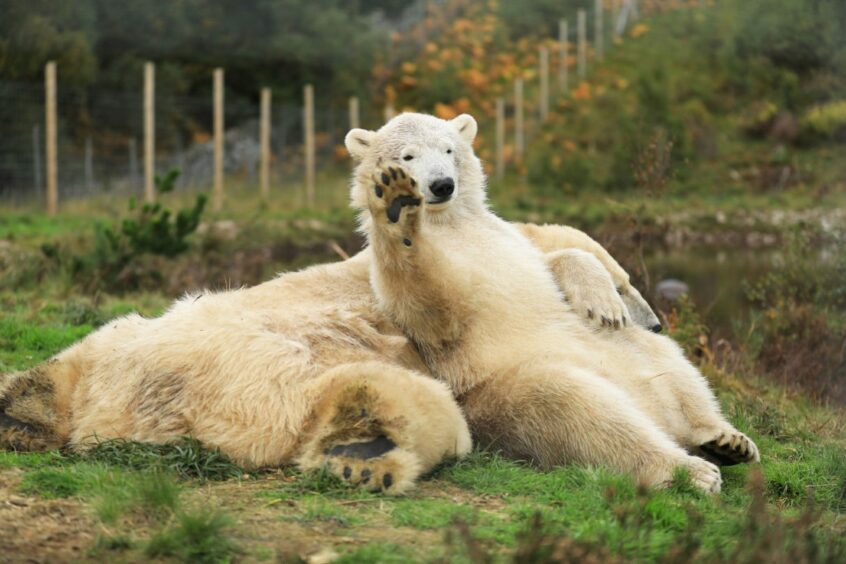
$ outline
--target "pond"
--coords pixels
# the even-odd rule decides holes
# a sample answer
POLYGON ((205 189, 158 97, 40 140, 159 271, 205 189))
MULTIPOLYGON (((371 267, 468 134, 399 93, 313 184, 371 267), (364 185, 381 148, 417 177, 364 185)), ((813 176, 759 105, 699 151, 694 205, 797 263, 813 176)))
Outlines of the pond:
POLYGON ((649 273, 649 288, 644 294, 653 305, 659 302, 656 288, 661 281, 672 279, 681 281, 689 287, 689 294, 714 335, 727 336, 747 318, 751 306, 746 294, 747 285, 753 284, 785 262, 785 254, 779 246, 762 249, 701 247, 697 248, 677 248, 655 251, 645 256, 644 261, 649 273))

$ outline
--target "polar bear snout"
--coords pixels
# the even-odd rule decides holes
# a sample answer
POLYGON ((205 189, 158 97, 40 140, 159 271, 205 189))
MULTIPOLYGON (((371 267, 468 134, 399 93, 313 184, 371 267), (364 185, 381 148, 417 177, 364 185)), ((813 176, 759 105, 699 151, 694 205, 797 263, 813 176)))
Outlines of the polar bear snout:
POLYGON ((444 177, 446 178, 435 179, 429 186, 429 190, 433 197, 434 198, 426 203, 437 204, 444 203, 450 200, 455 190, 455 183, 452 177, 444 177))

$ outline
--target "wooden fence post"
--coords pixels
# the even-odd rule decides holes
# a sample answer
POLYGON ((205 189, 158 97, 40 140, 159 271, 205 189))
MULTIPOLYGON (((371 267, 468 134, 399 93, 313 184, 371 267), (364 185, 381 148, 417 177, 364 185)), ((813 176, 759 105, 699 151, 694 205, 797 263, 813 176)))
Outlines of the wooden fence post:
POLYGON ((558 80, 559 90, 563 93, 567 93, 568 89, 569 75, 567 60, 569 51, 568 38, 568 23, 566 19, 559 20, 559 57, 558 80))
POLYGON ((224 70, 221 68, 216 68, 213 73, 213 79, 214 91, 213 95, 214 111, 214 184, 213 205, 214 211, 221 211, 223 206, 224 190, 224 168, 223 164, 224 156, 224 70))
POLYGON ((156 197, 154 184, 155 170, 155 109, 154 102, 155 80, 155 65, 151 62, 146 62, 144 66, 144 180, 144 194, 146 202, 154 202, 156 197))
POLYGON ((615 44, 620 37, 620 32, 618 28, 618 23, 620 19, 620 7, 622 0, 611 0, 611 35, 614 39, 615 44))
POLYGON ((315 176, 315 142, 314 119, 314 94, 312 85, 309 84, 304 87, 304 133, 305 155, 305 178, 306 198, 307 204, 310 208, 314 206, 315 176))
POLYGON ((56 87, 56 63, 52 61, 45 66, 45 90, 46 135, 47 185, 47 211, 49 216, 56 216, 58 209, 57 159, 57 110, 56 87))
POLYGON ((584 9, 580 9, 578 12, 577 30, 578 40, 578 71, 579 77, 582 81, 586 77, 587 69, 587 50, 586 27, 586 13, 584 9))
POLYGON ((40 129, 39 125, 34 125, 32 134, 33 150, 34 181, 37 199, 41 201, 44 189, 42 177, 41 151, 40 146, 40 129))
POLYGON ((496 178, 500 180, 504 177, 505 165, 504 149, 505 135, 505 99, 501 97, 496 99, 496 178))
POLYGON ((522 157, 525 143, 524 131, 523 100, 523 78, 518 78, 515 82, 514 100, 515 108, 515 155, 522 157))
POLYGON ((355 129, 360 127, 360 119, 359 102, 359 98, 354 96, 349 98, 349 126, 350 130, 355 129))
POLYGON ((539 113, 540 121, 545 122, 549 113, 549 52, 547 47, 541 47, 539 51, 539 97, 540 95, 539 113))
POLYGON ((595 0, 594 41, 595 50, 597 61, 602 62, 604 59, 604 11, 603 0, 595 0))
POLYGON ((270 160, 271 156, 270 152, 271 118, 271 89, 266 87, 261 89, 260 102, 261 105, 260 112, 260 189, 261 197, 265 200, 269 199, 270 189, 270 160))

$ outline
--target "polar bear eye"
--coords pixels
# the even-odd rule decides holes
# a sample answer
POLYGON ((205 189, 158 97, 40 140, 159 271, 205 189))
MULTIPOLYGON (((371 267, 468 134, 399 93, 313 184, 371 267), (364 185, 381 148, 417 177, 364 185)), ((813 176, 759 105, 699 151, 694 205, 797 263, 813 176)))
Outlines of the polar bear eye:
POLYGON ((447 149, 446 152, 448 154, 452 154, 453 150, 452 152, 452 149, 447 149))
POLYGON ((413 159, 414 157, 411 155, 405 155, 403 158, 404 161, 409 161, 413 159))

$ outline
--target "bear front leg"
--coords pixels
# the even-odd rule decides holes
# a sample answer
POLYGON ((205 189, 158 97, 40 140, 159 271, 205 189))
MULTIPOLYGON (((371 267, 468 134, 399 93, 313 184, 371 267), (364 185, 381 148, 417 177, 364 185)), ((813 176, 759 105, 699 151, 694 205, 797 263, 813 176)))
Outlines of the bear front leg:
POLYGON ((418 235, 420 227, 423 197, 416 180, 401 166, 387 166, 378 169, 372 177, 373 186, 368 195, 368 203, 373 222, 371 233, 371 242, 377 252, 383 253, 395 260, 402 260, 403 248, 411 247, 418 235))
POLYGON ((423 197, 416 180, 402 167, 394 165, 378 168, 372 178, 372 186, 368 192, 368 205, 371 217, 367 238, 373 250, 373 261, 371 265, 371 281, 378 303, 419 347, 441 347, 458 339, 464 327, 463 322, 472 315, 443 282, 447 277, 443 271, 450 268, 450 259, 426 237, 423 220, 424 210, 423 197))
POLYGON ((596 257, 579 249, 566 249, 545 254, 545 261, 564 294, 567 301, 588 325, 619 329, 628 325, 630 321, 630 314, 615 286, 610 274, 596 257))

